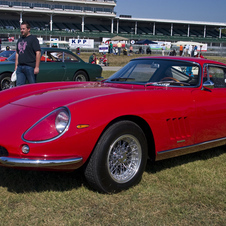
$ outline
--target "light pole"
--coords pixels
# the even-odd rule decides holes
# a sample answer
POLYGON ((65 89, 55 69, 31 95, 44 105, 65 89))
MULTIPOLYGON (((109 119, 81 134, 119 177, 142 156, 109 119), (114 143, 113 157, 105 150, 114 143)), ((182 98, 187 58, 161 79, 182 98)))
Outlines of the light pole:
POLYGON ((46 30, 46 42, 47 40, 47 36, 48 24, 45 24, 46 30))
POLYGON ((131 28, 131 33, 130 31, 131 35, 131 39, 132 41, 132 36, 134 32, 135 29, 133 28, 131 28))

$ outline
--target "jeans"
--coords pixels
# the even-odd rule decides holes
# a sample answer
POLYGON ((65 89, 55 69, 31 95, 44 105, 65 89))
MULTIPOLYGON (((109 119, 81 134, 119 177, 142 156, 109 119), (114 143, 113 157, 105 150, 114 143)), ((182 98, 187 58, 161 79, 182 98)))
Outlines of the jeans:
POLYGON ((118 53, 120 56, 121 52, 121 48, 118 48, 118 53))
POLYGON ((36 76, 34 74, 34 68, 30 66, 22 65, 18 65, 16 73, 17 75, 17 79, 16 84, 17 86, 24 85, 26 82, 27 79, 29 83, 35 83, 36 81, 36 76))

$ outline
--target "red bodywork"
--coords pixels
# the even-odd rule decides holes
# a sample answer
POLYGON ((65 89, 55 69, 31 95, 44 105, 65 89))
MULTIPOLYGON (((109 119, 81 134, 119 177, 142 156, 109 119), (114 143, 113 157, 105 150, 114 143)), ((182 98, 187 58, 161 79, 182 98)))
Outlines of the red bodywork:
MULTIPOLYGON (((147 140, 154 141, 153 149, 148 152, 155 155, 156 159, 163 159, 159 155, 175 150, 193 147, 194 151, 197 145, 212 141, 225 138, 226 116, 226 94, 225 89, 202 90, 202 84, 198 87, 177 87, 149 86, 129 84, 86 82, 82 83, 72 82, 59 82, 57 83, 46 83, 27 85, 3 91, 0 94, 0 112, 1 118, 0 122, 1 128, 0 145, 8 150, 9 157, 16 158, 23 158, 47 160, 56 159, 66 159, 82 157, 82 161, 78 164, 59 167, 49 167, 49 169, 68 170, 77 168, 84 164, 89 157, 102 133, 111 123, 122 118, 131 120, 137 122, 142 127, 144 124, 149 130, 147 140), (68 131, 56 140, 40 143, 35 143, 25 142, 22 138, 22 134, 43 117, 55 109, 63 106, 67 107, 71 114, 71 122, 68 131), (31 151, 27 154, 22 154, 21 147, 25 144, 29 145, 31 151), (81 130, 78 125, 89 125, 81 130)), ((203 64, 215 64, 216 62, 203 59, 191 58, 183 58, 185 60, 198 62, 203 70, 203 64)), ((182 58, 172 58, 176 60, 181 60, 182 58)), ((225 64, 218 63, 220 66, 225 64)))

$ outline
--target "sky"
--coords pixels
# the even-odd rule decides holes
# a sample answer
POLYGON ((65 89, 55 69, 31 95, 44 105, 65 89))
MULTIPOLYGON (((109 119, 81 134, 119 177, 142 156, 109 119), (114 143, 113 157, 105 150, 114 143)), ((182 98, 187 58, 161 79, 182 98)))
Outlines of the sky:
POLYGON ((130 15, 134 18, 162 19, 177 20, 201 21, 204 22, 215 22, 226 23, 226 0, 117 0, 117 6, 115 7, 115 11, 117 16, 124 15, 130 15))

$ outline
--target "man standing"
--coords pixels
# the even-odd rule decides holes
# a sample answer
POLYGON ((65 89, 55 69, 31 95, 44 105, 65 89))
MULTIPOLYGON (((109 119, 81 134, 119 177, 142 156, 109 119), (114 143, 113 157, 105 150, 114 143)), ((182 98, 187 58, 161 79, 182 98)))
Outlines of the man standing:
POLYGON ((113 52, 113 45, 111 41, 109 45, 110 50, 110 54, 114 53, 113 52))
POLYGON ((120 57, 121 49, 122 45, 120 41, 117 43, 118 53, 120 57))
POLYGON ((40 63, 41 53, 40 47, 38 39, 34 36, 30 34, 30 27, 29 23, 25 22, 22 22, 20 27, 21 31, 21 36, 23 37, 20 37, 17 43, 16 55, 15 64, 15 69, 17 76, 17 83, 16 81, 17 87, 26 83, 26 79, 30 83, 35 83, 36 81, 36 76, 39 72, 39 67, 40 63))
POLYGON ((180 45, 180 50, 179 48, 180 52, 180 56, 182 56, 183 52, 183 48, 184 49, 182 45, 180 45))
POLYGON ((163 44, 162 49, 162 56, 164 56, 165 50, 166 49, 165 44, 163 44))

